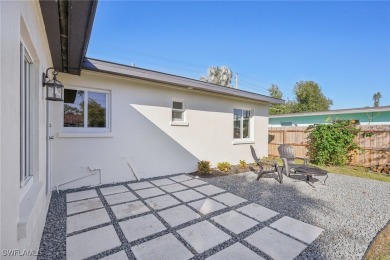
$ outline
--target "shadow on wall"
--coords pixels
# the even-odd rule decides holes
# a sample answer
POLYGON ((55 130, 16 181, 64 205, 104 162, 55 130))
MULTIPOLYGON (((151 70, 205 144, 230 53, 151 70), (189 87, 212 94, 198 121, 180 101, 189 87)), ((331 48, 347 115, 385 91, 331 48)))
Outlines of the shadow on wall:
MULTIPOLYGON (((200 99, 203 101, 201 103, 197 102, 192 102, 191 98, 187 98, 186 103, 186 109, 196 111, 231 114, 233 118, 233 107, 241 107, 247 102, 231 102, 230 106, 226 106, 227 102, 215 102, 215 97, 210 97, 202 93, 195 93, 200 96, 196 99, 198 100, 200 99)), ((170 101, 168 102, 164 102, 162 101, 158 103, 152 100, 145 100, 145 102, 132 102, 133 105, 138 105, 156 107, 162 107, 171 109, 172 105, 170 101)), ((253 116, 268 117, 267 109, 255 109, 253 116)), ((250 104, 249 107, 254 107, 255 105, 260 106, 254 102, 251 106, 250 104)))
POLYGON ((126 129, 129 140, 125 142, 130 145, 127 149, 128 159, 132 169, 135 174, 139 179, 155 177, 169 174, 182 173, 196 172, 198 159, 192 154, 172 138, 164 132, 133 107, 129 105, 129 112, 127 115, 127 119, 131 118, 132 126, 126 129))
POLYGON ((250 144, 250 148, 252 156, 254 160, 255 161, 259 160, 259 159, 258 155, 257 155, 255 150, 253 146, 251 145, 250 144))
POLYGON ((272 142, 275 138, 275 135, 268 134, 268 144, 272 142))
POLYGON ((178 88, 173 91, 164 88, 153 86, 143 83, 137 83, 137 86, 131 90, 133 95, 129 100, 127 101, 133 105, 147 106, 161 108, 167 108, 172 109, 172 93, 180 99, 185 100, 185 105, 186 109, 196 111, 231 114, 233 117, 233 108, 247 106, 250 108, 254 109, 254 116, 264 117, 268 117, 268 106, 259 102, 253 101, 244 101, 227 97, 228 96, 223 97, 197 91, 190 91, 178 88), (156 99, 157 94, 160 98, 156 99))

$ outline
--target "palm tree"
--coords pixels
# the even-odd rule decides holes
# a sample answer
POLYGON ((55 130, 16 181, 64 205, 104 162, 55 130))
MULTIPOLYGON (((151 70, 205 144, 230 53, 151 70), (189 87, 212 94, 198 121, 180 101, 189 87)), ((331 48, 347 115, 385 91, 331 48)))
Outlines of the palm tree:
POLYGON ((208 73, 207 76, 203 76, 199 79, 202 81, 227 87, 233 87, 231 86, 231 82, 232 76, 233 74, 231 69, 225 66, 217 67, 219 66, 213 66, 208 69, 208 73))
POLYGON ((380 98, 382 97, 380 92, 378 92, 373 95, 374 107, 378 107, 379 105, 380 98))

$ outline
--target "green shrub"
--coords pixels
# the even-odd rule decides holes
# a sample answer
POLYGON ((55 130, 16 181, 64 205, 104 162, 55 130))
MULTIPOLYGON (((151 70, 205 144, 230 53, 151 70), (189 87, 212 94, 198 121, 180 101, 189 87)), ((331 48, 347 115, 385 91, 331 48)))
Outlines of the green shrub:
POLYGON ((349 162, 352 151, 361 151, 362 149, 354 142, 354 138, 359 134, 360 130, 350 122, 346 121, 338 121, 331 124, 320 124, 309 127, 313 129, 310 133, 308 137, 309 150, 308 154, 312 163, 320 165, 333 165, 342 166, 349 162))
POLYGON ((211 173, 211 171, 210 162, 208 161, 199 161, 198 164, 198 174, 201 175, 206 175, 211 173))
POLYGON ((239 163, 239 167, 240 169, 244 169, 248 168, 248 165, 245 160, 240 160, 239 163))
POLYGON ((222 171, 226 172, 230 171, 231 167, 230 163, 228 162, 221 162, 217 164, 217 168, 222 171))

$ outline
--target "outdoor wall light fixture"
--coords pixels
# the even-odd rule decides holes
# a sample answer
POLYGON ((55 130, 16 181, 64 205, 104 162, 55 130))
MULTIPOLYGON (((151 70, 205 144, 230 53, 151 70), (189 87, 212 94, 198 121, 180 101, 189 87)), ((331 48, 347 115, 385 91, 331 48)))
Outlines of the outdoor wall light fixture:
POLYGON ((62 91, 64 87, 62 83, 61 82, 57 80, 56 76, 58 75, 58 71, 57 71, 52 67, 51 67, 46 70, 46 73, 43 73, 42 82, 44 88, 46 85, 46 100, 55 101, 63 101, 63 91, 62 91), (48 80, 48 72, 49 70, 53 70, 52 75, 53 73, 53 78, 48 80))

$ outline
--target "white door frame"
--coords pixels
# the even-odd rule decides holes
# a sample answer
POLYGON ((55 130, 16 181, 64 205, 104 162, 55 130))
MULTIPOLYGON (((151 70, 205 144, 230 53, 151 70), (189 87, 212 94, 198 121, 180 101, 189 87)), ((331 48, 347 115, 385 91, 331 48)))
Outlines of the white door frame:
POLYGON ((51 101, 46 101, 46 123, 47 121, 46 128, 46 195, 50 196, 52 188, 51 183, 51 142, 52 138, 51 134, 50 105, 51 101))

